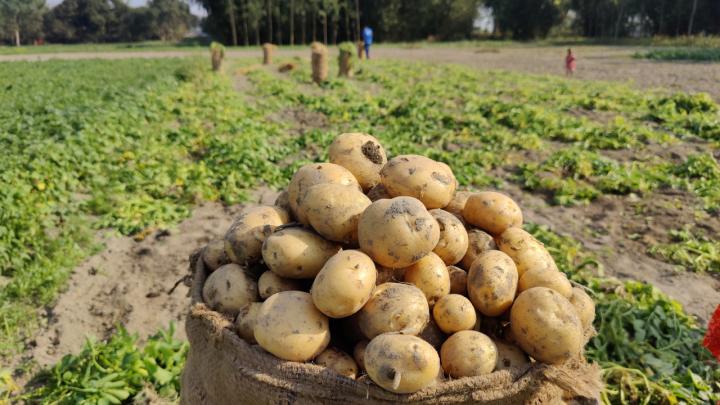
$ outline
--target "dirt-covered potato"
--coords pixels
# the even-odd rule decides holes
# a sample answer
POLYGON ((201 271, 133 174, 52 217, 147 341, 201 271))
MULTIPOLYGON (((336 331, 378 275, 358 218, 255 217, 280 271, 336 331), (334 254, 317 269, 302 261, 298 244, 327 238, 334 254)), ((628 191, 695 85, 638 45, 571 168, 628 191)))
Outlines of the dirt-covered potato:
POLYGON ((369 340, 361 340, 354 346, 353 353, 353 357, 356 363, 361 370, 365 371, 366 369, 364 360, 365 352, 366 348, 369 343, 369 340))
POLYGON ((392 199, 385 199, 374 202, 361 215, 358 226, 358 237, 361 250, 366 253, 377 263, 385 267, 394 268, 407 267, 421 259, 433 250, 439 241, 439 227, 436 221, 430 214, 419 200, 411 197, 397 197, 392 199))
POLYGON ((339 165, 331 163, 314 163, 302 166, 294 174, 287 188, 288 195, 291 211, 296 219, 305 225, 309 225, 307 218, 301 207, 301 203, 309 189, 316 184, 329 183, 352 186, 360 190, 360 186, 355 178, 350 171, 339 165))
POLYGON ((283 278, 271 271, 264 271, 258 280, 258 287, 260 298, 264 300, 276 293, 284 291, 299 291, 303 289, 303 286, 301 282, 295 279, 291 279, 283 278))
POLYGON ((382 183, 389 194, 395 197, 402 196, 409 196, 420 200, 428 209, 443 208, 450 202, 454 195, 457 183, 450 167, 443 163, 435 161, 426 157, 417 155, 400 155, 388 161, 381 171, 382 183))
POLYGON ((518 274, 515 264, 509 256, 499 250, 490 250, 479 255, 473 263, 468 273, 468 295, 473 304, 483 315, 493 317, 501 314, 510 308, 516 295, 518 284, 518 274))
POLYGON ((436 351, 430 344, 415 336, 386 333, 378 336, 371 340, 365 351, 365 360, 366 370, 371 380, 381 387, 394 393, 410 393, 418 391, 435 382, 440 370, 440 360, 436 351))
POLYGON ((494 340, 494 342, 498 352, 495 370, 503 370, 523 366, 529 364, 530 361, 526 354, 518 347, 510 343, 499 340, 494 340))
POLYGON ((450 293, 453 294, 467 295, 467 273, 466 271, 455 266, 448 266, 447 269, 449 274, 450 280, 450 293))
POLYGON ((450 292, 450 280, 446 265, 439 256, 431 252, 412 265, 406 268, 404 281, 412 284, 419 288, 425 295, 431 308, 436 301, 450 292))
POLYGON ((235 320, 235 329, 240 337, 250 344, 255 344, 257 343, 254 336, 254 330, 260 308, 263 303, 256 302, 252 302, 241 307, 235 320))
POLYGON ((452 377, 457 378, 487 374, 491 373, 495 368, 497 360, 497 348, 491 339, 484 334, 476 331, 468 330, 464 330, 456 333, 449 337, 442 346, 440 353, 442 366, 446 373, 452 377))
POLYGON ((474 260, 482 253, 489 250, 496 250, 497 248, 496 242, 492 236, 486 232, 478 229, 470 229, 468 232, 468 248, 466 253, 460 262, 460 266, 465 270, 469 270, 474 260))
POLYGON ((442 344, 447 338, 446 334, 440 329, 431 316, 428 323, 426 326, 418 336, 419 337, 429 343, 437 350, 439 351, 442 344))
POLYGON ((377 269, 378 275, 376 281, 376 286, 387 282, 403 282, 406 268, 393 269, 379 266, 377 269))
POLYGON ((373 202, 382 199, 390 199, 392 198, 385 188, 382 184, 378 184, 372 188, 367 192, 367 197, 373 202))
POLYGON ((357 250, 345 250, 337 253, 328 260, 316 277, 311 288, 311 293, 315 306, 328 317, 335 318, 342 318, 352 315, 361 309, 369 299, 372 292, 375 287, 377 272, 373 261, 365 254, 357 250))
POLYGON ((329 148, 328 153, 330 162, 342 166, 351 172, 365 191, 380 183, 380 171, 387 162, 386 154, 383 148, 376 138, 370 135, 362 133, 344 133, 335 138, 329 148))
POLYGON ((275 227, 288 223, 289 219, 289 214, 282 208, 275 206, 252 206, 243 210, 240 215, 233 223, 225 234, 225 250, 227 255, 232 262, 243 265, 255 263, 261 259, 261 250, 264 240, 274 231, 275 227))
POLYGON ((309 188, 301 204, 301 209, 305 214, 309 223, 317 233, 329 240, 349 244, 357 244, 357 229, 360 216, 371 203, 370 199, 355 187, 329 183, 322 183, 309 188))
POLYGON ((546 249, 543 244, 536 239, 530 234, 522 229, 513 227, 508 229, 500 235, 497 241, 499 249, 511 257, 516 264, 519 276, 522 278, 525 272, 531 269, 536 269, 558 271, 555 261, 546 249))
POLYGON ((221 266, 229 263, 230 260, 225 251, 225 242, 223 238, 218 238, 210 241, 202 251, 202 260, 206 267, 210 272, 215 270, 221 266))
POLYGON ((275 232, 266 239, 262 247, 262 257, 269 269, 281 277, 298 279, 315 277, 327 260, 340 250, 340 246, 324 239, 315 233, 307 229, 299 227, 289 227, 275 232))
POLYGON ((291 213, 291 209, 289 201, 289 195, 287 191, 288 190, 283 190, 283 191, 279 193, 274 203, 274 205, 279 207, 285 210, 286 212, 291 213))
POLYGON ((456 294, 449 294, 439 299, 432 310, 433 318, 441 330, 448 335, 463 330, 471 330, 475 326, 477 319, 475 309, 470 301, 466 297, 456 294))
POLYGON ((486 231, 492 235, 496 236, 501 234, 507 229, 511 227, 520 227, 523 222, 523 215, 518 205, 509 197, 500 193, 487 191, 489 192, 481 192, 470 195, 463 210, 463 217, 468 223, 486 231))
POLYGON ((448 265, 453 265, 461 261, 468 249, 468 234, 462 222, 457 217, 450 213, 440 209, 434 209, 429 211, 439 224, 440 236, 438 243, 433 251, 448 265))
POLYGON ((357 378, 358 370, 358 366, 353 358, 346 353, 333 347, 330 347, 326 349, 315 358, 314 362, 318 365, 326 367, 343 376, 353 379, 357 378))
POLYGON ((203 298, 206 304, 212 309, 235 316, 242 306, 259 300, 257 283, 242 267, 233 263, 222 266, 209 275, 203 287, 203 298))
POLYGON ((545 287, 550 288, 558 292, 568 299, 572 296, 572 286, 565 274, 559 271, 550 271, 536 268, 525 272, 518 282, 518 291, 521 292, 534 287, 545 287))
POLYGON ((569 300, 554 290, 543 287, 534 287, 519 294, 511 308, 510 323, 514 338, 519 346, 527 353, 537 360, 545 363, 556 364, 578 356, 581 352, 584 343, 582 323, 574 307, 569 300))
POLYGON ((423 292, 413 285, 396 283, 385 283, 376 287, 368 301, 358 313, 358 320, 361 331, 369 339, 386 332, 399 332, 410 335, 417 335, 424 329, 429 319, 429 308, 427 300, 423 292))
POLYGON ((272 295, 262 305, 258 313, 254 333, 255 339, 261 347, 277 357, 285 360, 303 362, 314 358, 328 346, 330 339, 329 321, 327 317, 317 310, 313 304, 310 294, 298 291, 286 291, 272 295))
POLYGON ((583 326, 583 329, 586 329, 593 325, 595 317, 595 305, 591 297, 581 288, 577 287, 573 287, 571 296, 569 300, 570 302, 575 308, 583 326))
POLYGON ((468 199, 473 193, 470 191, 462 190, 464 191, 456 191, 455 195, 444 209, 445 211, 449 212, 454 215, 460 219, 464 222, 464 219, 462 213, 464 209, 468 199))

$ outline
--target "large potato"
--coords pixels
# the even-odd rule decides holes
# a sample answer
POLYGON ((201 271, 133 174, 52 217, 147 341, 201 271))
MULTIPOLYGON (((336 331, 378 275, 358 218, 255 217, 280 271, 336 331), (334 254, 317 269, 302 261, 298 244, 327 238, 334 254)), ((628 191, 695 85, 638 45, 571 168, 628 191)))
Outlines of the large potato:
POLYGON ((421 290, 412 285, 396 283, 385 283, 376 287, 368 301, 358 313, 358 320, 361 331, 369 339, 386 332, 400 332, 405 334, 416 335, 422 331, 428 322, 429 318, 429 308, 427 300, 421 290))
POLYGON ((261 257, 261 250, 264 240, 274 231, 275 227, 288 223, 289 219, 289 214, 284 209, 274 206, 252 206, 243 210, 240 215, 233 223, 225 235, 225 252, 232 262, 240 264, 251 264, 257 262, 261 257))
POLYGON ((530 364, 530 361, 526 354, 518 347, 510 343, 499 340, 494 340, 495 345, 498 353, 495 370, 504 370, 524 366, 530 364))
POLYGON ((573 287, 570 302, 575 308, 579 316, 584 329, 586 329, 593 325, 593 322, 595 318, 595 305, 591 297, 581 288, 577 287, 573 287))
POLYGON ((526 271, 520 279, 518 285, 518 291, 521 292, 534 287, 545 287, 550 288, 558 292, 568 299, 572 296, 572 286, 565 274, 559 271, 554 271, 537 268, 526 271))
POLYGON ((396 393, 410 393, 418 391, 435 382, 440 370, 440 360, 436 351, 430 344, 415 336, 388 333, 377 336, 367 345, 364 359, 367 372, 372 381, 387 390, 396 393))
POLYGON ((406 268, 404 281, 412 284, 419 288, 425 295, 430 306, 434 305, 436 301, 450 292, 450 280, 446 265, 435 253, 431 252, 430 253, 412 265, 406 268))
POLYGON ((322 183, 309 188, 305 197, 302 202, 301 207, 306 216, 309 223, 320 235, 329 240, 349 244, 357 244, 357 229, 360 216, 371 203, 370 199, 355 187, 331 183, 322 183))
POLYGON ((426 157, 417 155, 400 155, 388 161, 381 171, 382 183, 389 194, 395 197, 402 196, 410 196, 418 199, 429 209, 446 207, 454 195, 457 183, 450 167, 443 163, 435 161, 426 157))
POLYGON ((264 271, 258 279, 258 288, 260 297, 264 300, 276 293, 284 291, 298 291, 303 290, 303 286, 301 282, 295 279, 291 279, 283 278, 271 271, 264 271))
POLYGON ((410 197, 398 197, 391 199, 384 199, 372 203, 361 216, 358 225, 358 237, 361 250, 368 254, 374 261, 383 266, 393 268, 406 267, 416 262, 432 251, 438 243, 439 237, 439 227, 437 222, 417 199, 410 197))
POLYGON ((336 348, 330 347, 325 350, 316 357, 314 361, 317 364, 326 367, 343 376, 353 379, 355 379, 358 373, 358 366, 353 358, 346 353, 336 348))
POLYGON ((277 357, 285 360, 303 362, 314 358, 326 348, 330 340, 329 319, 314 307, 310 294, 298 291, 286 291, 272 295, 262 305, 258 313, 254 333, 255 339, 261 347, 277 357))
POLYGON ((294 279, 315 277, 328 259, 340 250, 340 246, 327 241, 312 231, 299 227, 289 227, 275 232, 266 239, 262 247, 262 257, 269 269, 281 277, 294 279))
POLYGON ((210 272, 215 270, 221 266, 230 262, 230 260, 225 251, 225 242, 223 238, 218 238, 210 241, 202 251, 202 260, 206 267, 210 272))
POLYGON ((445 211, 449 212, 454 215, 458 218, 464 221, 462 213, 464 209, 468 199, 473 193, 470 191, 462 190, 464 191, 457 191, 447 206, 443 208, 445 211))
POLYGON ((519 294, 511 309, 510 322, 513 337, 517 343, 524 351, 537 360, 546 363, 557 364, 580 355, 584 343, 582 323, 573 306, 568 300, 559 293, 551 289, 543 287, 534 287, 519 294))
POLYGON ((484 231, 477 229, 472 229, 468 231, 468 248, 466 253, 460 262, 460 266, 466 270, 469 270, 477 256, 486 251, 498 249, 496 243, 492 236, 484 231))
POLYGON ((262 305, 262 303, 256 302, 248 303, 240 309, 234 323, 238 335, 250 344, 255 344, 257 343, 254 336, 254 330, 257 319, 257 316, 262 305))
POLYGON ((449 274, 450 280, 450 293, 453 294, 467 295, 467 273, 466 271, 455 266, 448 266, 447 269, 449 274))
POLYGON ((311 293, 315 306, 328 317, 335 318, 341 318, 349 316, 360 310, 368 301, 375 286, 377 272, 373 261, 365 254, 356 250, 344 250, 331 257, 318 274, 313 283, 311 293))
POLYGON ((307 218, 301 207, 301 203, 309 189, 315 185, 325 183, 331 183, 343 185, 352 186, 360 190, 360 186, 355 178, 350 171, 339 165, 331 163, 314 163, 302 166, 294 174, 287 188, 289 203, 292 212, 296 219, 305 225, 309 225, 307 218))
POLYGON ((510 308, 516 295, 518 284, 518 274, 515 263, 503 252, 495 250, 490 250, 479 255, 471 267, 468 274, 468 295, 474 306, 484 315, 492 317, 500 315, 510 308))
POLYGON ((330 162, 342 166, 351 172, 365 191, 380 183, 380 171, 387 162, 385 151, 377 139, 370 135, 362 133, 345 133, 336 137, 330 146, 328 153, 330 162))
POLYGON ((257 283, 243 268, 236 264, 227 264, 219 268, 209 275, 203 287, 203 298, 209 307, 215 310, 235 316, 242 307, 249 303, 259 301, 257 283))
POLYGON ((477 319, 476 313, 472 303, 465 296, 454 294, 449 294, 439 299, 433 309, 433 318, 441 330, 448 335, 463 330, 471 330, 475 326, 477 319))
POLYGON ((476 331, 468 330, 464 330, 456 333, 449 337, 442 346, 440 353, 442 366, 446 373, 452 377, 457 378, 482 375, 491 373, 495 368, 497 360, 497 348, 491 339, 484 334, 476 331))
POLYGON ((508 229, 500 235, 497 242, 499 249, 511 257, 516 264, 519 275, 521 278, 525 272, 531 269, 540 269, 545 270, 558 271, 556 264, 549 252, 545 249, 544 245, 527 232, 519 228, 512 227, 508 229))
POLYGON ((433 251, 448 265, 453 265, 461 261, 468 249, 468 234, 462 222, 452 214, 446 211, 439 209, 434 209, 429 211, 439 224, 440 236, 438 243, 433 251))
POLYGON ((463 211, 463 217, 468 223, 486 231, 495 236, 499 235, 509 228, 522 226, 523 220, 523 216, 521 211, 517 204, 509 197, 503 194, 495 192, 479 192, 471 195, 467 201, 463 211))

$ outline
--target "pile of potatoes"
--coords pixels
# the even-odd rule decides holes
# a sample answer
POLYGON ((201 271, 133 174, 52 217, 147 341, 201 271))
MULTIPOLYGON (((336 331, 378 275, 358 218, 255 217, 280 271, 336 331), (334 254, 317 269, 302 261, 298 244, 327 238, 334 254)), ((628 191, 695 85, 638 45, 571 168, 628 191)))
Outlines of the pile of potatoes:
POLYGON ((385 151, 376 138, 359 132, 339 135, 329 148, 329 163, 314 163, 300 167, 273 206, 254 206, 244 209, 222 239, 211 241, 201 255, 209 274, 203 289, 204 302, 212 308, 233 317, 237 335, 283 360, 316 363, 350 379, 366 375, 379 386, 394 393, 412 393, 444 379, 476 376, 536 362, 558 364, 582 355, 585 334, 596 316, 593 301, 581 288, 573 287, 544 246, 523 229, 523 215, 517 204, 507 196, 496 192, 456 191, 457 182, 450 167, 422 156, 404 154, 387 160, 385 151))

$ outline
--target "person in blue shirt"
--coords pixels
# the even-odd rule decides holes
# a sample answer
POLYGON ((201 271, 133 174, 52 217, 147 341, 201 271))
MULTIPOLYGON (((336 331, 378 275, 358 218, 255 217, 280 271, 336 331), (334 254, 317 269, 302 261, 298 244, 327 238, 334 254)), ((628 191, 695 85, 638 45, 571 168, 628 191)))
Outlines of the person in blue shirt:
POLYGON ((369 52, 370 47, 373 41, 373 31, 369 26, 365 26, 362 33, 364 43, 364 47, 367 60, 368 59, 370 59, 369 52))

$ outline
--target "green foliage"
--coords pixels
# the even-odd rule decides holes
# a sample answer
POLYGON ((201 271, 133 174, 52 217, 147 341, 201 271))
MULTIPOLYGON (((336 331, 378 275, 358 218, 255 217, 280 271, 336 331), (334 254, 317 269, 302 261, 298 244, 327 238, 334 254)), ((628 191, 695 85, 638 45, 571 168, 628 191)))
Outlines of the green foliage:
POLYGON ((664 61, 668 60, 673 61, 699 61, 720 62, 720 49, 714 48, 668 48, 664 49, 652 49, 645 52, 640 52, 635 54, 635 58, 641 58, 664 61))
POLYGON ((720 241, 711 239, 693 234, 690 229, 684 229, 680 230, 671 230, 672 243, 655 245, 650 248, 650 253, 655 255, 664 260, 676 264, 686 270, 698 272, 720 272, 720 241))

